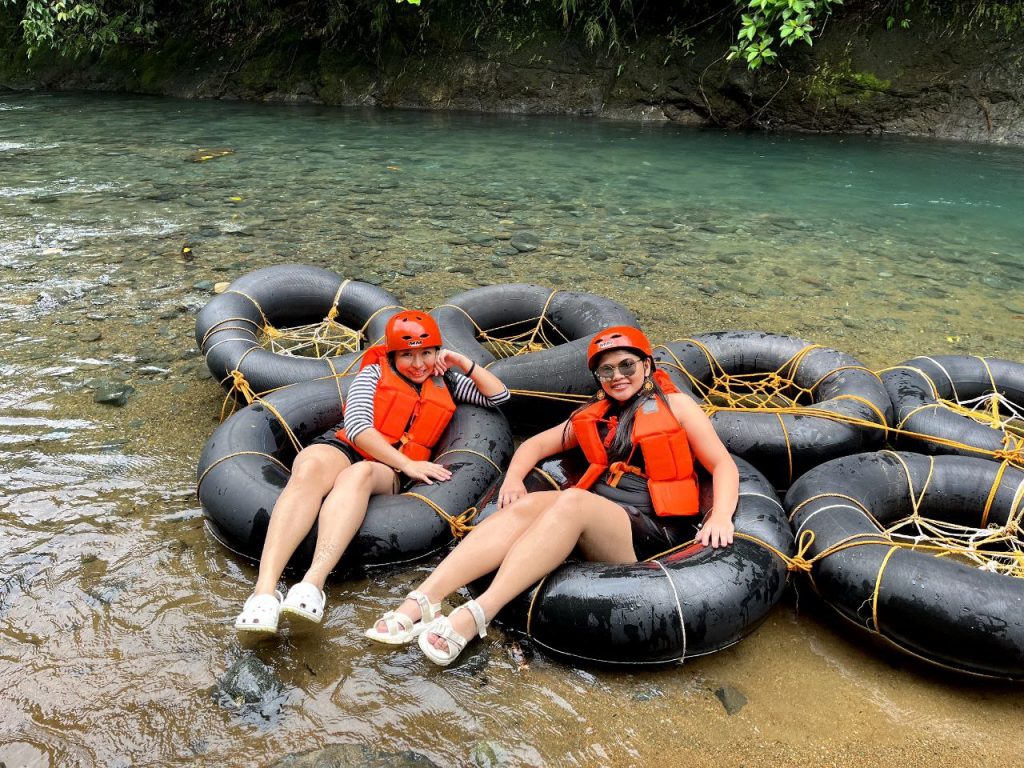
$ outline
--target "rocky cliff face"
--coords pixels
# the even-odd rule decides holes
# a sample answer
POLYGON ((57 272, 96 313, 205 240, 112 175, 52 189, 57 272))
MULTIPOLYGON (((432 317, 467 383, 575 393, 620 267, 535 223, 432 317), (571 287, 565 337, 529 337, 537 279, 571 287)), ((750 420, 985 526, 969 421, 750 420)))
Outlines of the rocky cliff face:
POLYGON ((27 62, 12 51, 0 57, 0 87, 126 91, 196 98, 219 98, 484 112, 568 114, 632 120, 668 120, 697 125, 758 129, 901 134, 988 143, 1024 144, 1024 67, 1020 32, 1010 36, 994 28, 953 32, 938 23, 917 22, 909 29, 885 30, 881 22, 839 16, 811 49, 801 45, 785 51, 781 66, 754 73, 724 61, 730 30, 711 30, 681 46, 660 36, 642 37, 614 56, 590 50, 558 33, 530 35, 528 42, 512 47, 502 41, 427 45, 428 55, 383 56, 379 62, 301 42, 254 46, 241 45, 214 51, 180 40, 167 40, 145 51, 123 49, 86 63, 39 59, 27 62))

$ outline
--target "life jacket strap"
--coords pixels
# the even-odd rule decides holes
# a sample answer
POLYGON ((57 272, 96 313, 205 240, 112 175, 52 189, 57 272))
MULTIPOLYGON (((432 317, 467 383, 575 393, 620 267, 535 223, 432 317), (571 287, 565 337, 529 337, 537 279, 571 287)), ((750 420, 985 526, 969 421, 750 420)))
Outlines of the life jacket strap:
POLYGON ((640 468, 629 464, 623 461, 616 461, 609 465, 608 472, 610 476, 607 483, 610 487, 617 488, 619 482, 624 474, 633 474, 645 479, 649 476, 640 468))

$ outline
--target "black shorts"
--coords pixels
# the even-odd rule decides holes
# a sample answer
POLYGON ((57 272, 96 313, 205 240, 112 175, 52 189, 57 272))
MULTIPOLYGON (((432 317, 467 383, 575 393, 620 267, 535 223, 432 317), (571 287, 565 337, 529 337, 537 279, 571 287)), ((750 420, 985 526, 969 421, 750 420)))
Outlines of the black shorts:
POLYGON ((625 510, 630 520, 634 553, 639 560, 646 559, 694 539, 702 516, 672 516, 660 517, 654 512, 646 486, 647 482, 627 474, 615 489, 600 481, 591 488, 592 492, 617 504, 625 510))
POLYGON ((310 445, 322 444, 331 446, 342 452, 354 464, 365 459, 352 446, 338 438, 336 434, 338 428, 334 427, 315 438, 310 443, 310 445))
MULTIPOLYGON (((336 427, 325 432, 311 441, 309 445, 328 445, 335 448, 343 453, 350 461, 353 465, 366 459, 360 454, 349 444, 339 439, 336 434, 338 428, 336 427)), ((411 481, 406 477, 401 474, 399 470, 392 468, 395 474, 395 478, 394 493, 398 493, 405 483, 406 487, 411 481)))
POLYGON ((697 516, 681 516, 659 517, 653 511, 627 504, 620 504, 628 515, 630 520, 634 552, 638 560, 649 558, 692 540, 696 537, 701 518, 697 516))

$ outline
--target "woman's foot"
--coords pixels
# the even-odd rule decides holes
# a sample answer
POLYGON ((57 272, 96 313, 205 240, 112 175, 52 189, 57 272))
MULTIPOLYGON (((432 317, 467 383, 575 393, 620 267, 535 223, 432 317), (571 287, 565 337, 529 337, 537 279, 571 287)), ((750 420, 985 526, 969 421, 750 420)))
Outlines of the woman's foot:
POLYGON ((278 628, 279 616, 281 608, 282 596, 278 590, 271 594, 253 594, 246 600, 241 613, 235 618, 235 629, 240 632, 270 634, 276 634, 278 628))
POLYGON ((454 661, 474 636, 486 637, 487 620, 482 608, 475 600, 470 600, 455 610, 447 617, 441 617, 433 621, 419 637, 418 645, 428 659, 441 666, 447 666, 454 661))
POLYGON ((292 586, 289 590, 281 605, 281 612, 291 617, 297 617, 318 624, 322 621, 325 607, 326 597, 324 592, 313 584, 303 581, 292 586))
POLYGON ((383 615, 372 628, 365 631, 365 636, 376 641, 392 645, 406 644, 419 636, 429 623, 440 615, 441 605, 431 603, 426 595, 414 589, 407 597, 397 611, 390 611, 383 615))

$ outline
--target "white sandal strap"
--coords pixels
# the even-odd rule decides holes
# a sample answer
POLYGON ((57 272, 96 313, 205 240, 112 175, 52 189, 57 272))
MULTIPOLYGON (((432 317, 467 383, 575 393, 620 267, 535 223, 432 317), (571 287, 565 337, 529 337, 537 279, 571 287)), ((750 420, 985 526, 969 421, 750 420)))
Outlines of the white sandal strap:
POLYGON ((399 631, 404 632, 408 632, 412 629, 413 623, 410 617, 395 611, 389 611, 384 614, 379 621, 384 622, 388 633, 391 635, 397 635, 399 631))
POLYGON ((421 614, 420 621, 428 623, 434 619, 439 612, 440 606, 436 606, 430 603, 429 598, 423 593, 417 590, 413 590, 407 595, 407 599, 411 599, 418 604, 421 614))
POLYGON ((427 629, 427 633, 432 633, 445 640, 448 644, 448 655, 453 656, 457 656, 465 647, 469 643, 466 638, 454 630, 449 617, 441 617, 433 622, 427 629))
POLYGON ((481 638, 486 637, 486 629, 487 621, 483 610, 475 600, 470 600, 462 606, 469 609, 475 621, 478 635, 481 638))

